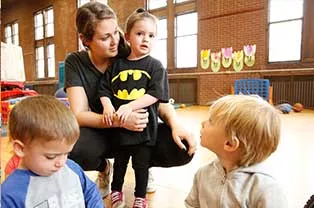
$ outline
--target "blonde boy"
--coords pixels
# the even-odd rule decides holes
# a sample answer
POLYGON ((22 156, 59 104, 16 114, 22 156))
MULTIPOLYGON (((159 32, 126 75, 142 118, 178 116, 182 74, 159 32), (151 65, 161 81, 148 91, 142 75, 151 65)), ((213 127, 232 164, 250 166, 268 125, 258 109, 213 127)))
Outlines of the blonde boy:
POLYGON ((74 162, 67 159, 67 155, 72 149, 79 135, 79 127, 75 117, 65 105, 53 97, 49 96, 37 96, 27 98, 16 104, 10 113, 8 126, 9 132, 9 137, 13 145, 14 154, 20 158, 19 166, 4 182, 1 186, 1 204, 3 208, 24 207, 38 207, 42 208, 49 207, 67 208, 72 207, 95 207, 99 208, 103 207, 103 203, 99 193, 95 184, 88 179, 80 167, 74 162))
POLYGON ((195 175, 193 187, 185 201, 185 205, 189 208, 208 207, 213 208, 217 207, 240 208, 248 207, 255 208, 274 208, 287 207, 286 200, 282 191, 276 181, 266 170, 264 160, 270 156, 276 149, 278 145, 280 136, 280 118, 275 108, 261 98, 256 96, 242 95, 228 95, 217 100, 211 107, 209 113, 209 120, 202 122, 201 137, 201 145, 206 148, 214 152, 218 158, 211 163, 199 169, 195 175))

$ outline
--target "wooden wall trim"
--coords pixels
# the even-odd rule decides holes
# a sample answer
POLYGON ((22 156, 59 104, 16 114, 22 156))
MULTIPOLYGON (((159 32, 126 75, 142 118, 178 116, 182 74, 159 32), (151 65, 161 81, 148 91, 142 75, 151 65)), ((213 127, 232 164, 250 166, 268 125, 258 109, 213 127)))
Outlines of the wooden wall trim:
POLYGON ((169 79, 170 78, 172 77, 187 76, 206 75, 211 75, 228 74, 237 74, 254 73, 262 73, 285 72, 289 72, 306 71, 313 71, 313 75, 314 73, 314 68, 300 68, 296 69, 280 69, 262 70, 247 70, 239 72, 232 71, 216 72, 206 71, 208 72, 200 72, 186 73, 182 73, 168 74, 169 79))

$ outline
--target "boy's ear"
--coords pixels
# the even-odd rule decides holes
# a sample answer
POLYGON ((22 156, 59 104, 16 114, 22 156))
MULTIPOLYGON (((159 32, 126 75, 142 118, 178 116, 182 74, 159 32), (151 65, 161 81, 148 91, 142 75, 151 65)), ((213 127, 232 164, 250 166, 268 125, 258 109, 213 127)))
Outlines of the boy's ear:
POLYGON ((25 147, 24 143, 18 140, 13 140, 13 150, 16 155, 20 157, 24 157, 24 151, 25 147))
POLYGON ((225 140, 224 145, 224 150, 229 152, 233 152, 237 150, 238 149, 240 145, 240 141, 239 140, 236 136, 232 136, 229 140, 229 138, 225 140))

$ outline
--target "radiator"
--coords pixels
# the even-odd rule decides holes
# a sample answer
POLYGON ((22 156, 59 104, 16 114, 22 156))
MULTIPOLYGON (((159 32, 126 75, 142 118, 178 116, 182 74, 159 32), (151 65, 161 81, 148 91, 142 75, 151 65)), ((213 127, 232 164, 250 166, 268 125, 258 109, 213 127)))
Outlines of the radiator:
POLYGON ((292 105, 297 102, 302 103, 304 107, 310 109, 314 109, 314 76, 275 76, 271 77, 265 77, 265 78, 270 80, 271 87, 272 85, 273 87, 273 98, 274 104, 287 103, 288 103, 292 105))

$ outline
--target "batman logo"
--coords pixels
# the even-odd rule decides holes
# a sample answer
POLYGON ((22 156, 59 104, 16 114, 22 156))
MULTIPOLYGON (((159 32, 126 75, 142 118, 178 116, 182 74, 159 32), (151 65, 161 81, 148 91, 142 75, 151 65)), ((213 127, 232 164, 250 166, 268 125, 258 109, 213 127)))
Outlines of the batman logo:
POLYGON ((112 78, 111 82, 113 86, 116 86, 114 90, 114 96, 122 100, 134 100, 139 98, 143 96, 146 92, 145 86, 146 87, 147 86, 145 81, 143 83, 143 80, 150 80, 152 78, 151 77, 146 71, 137 69, 127 69, 129 70, 124 70, 122 71, 117 75, 112 78), (143 77, 145 78, 147 79, 143 79, 143 77))

